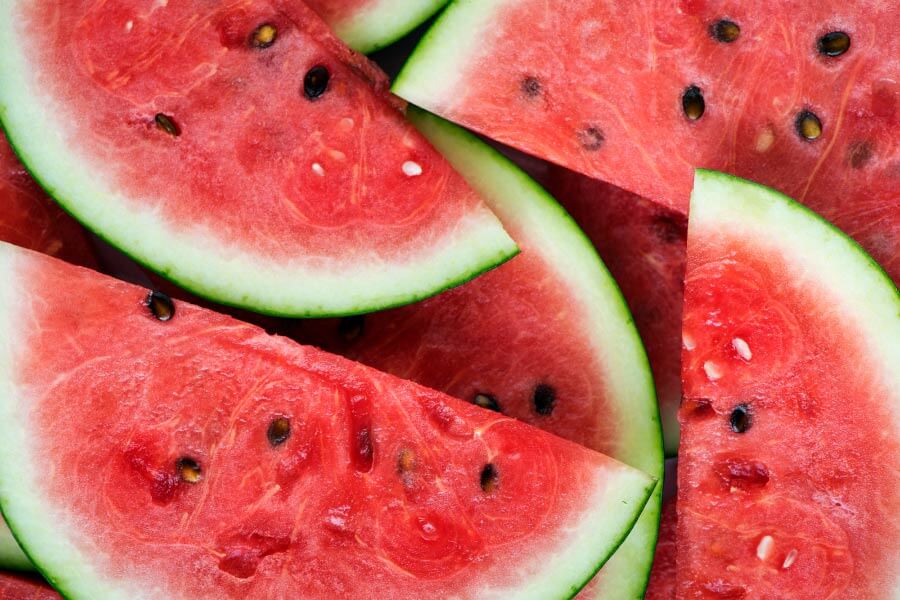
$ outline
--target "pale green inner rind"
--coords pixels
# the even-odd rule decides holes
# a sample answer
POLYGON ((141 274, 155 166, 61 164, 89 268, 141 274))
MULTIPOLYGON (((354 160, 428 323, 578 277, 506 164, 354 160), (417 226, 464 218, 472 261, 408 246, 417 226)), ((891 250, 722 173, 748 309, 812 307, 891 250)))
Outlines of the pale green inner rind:
MULTIPOLYGON (((517 231, 533 232, 541 237, 528 246, 528 252, 540 252, 547 264, 560 266, 555 274, 564 282, 573 303, 581 306, 595 352, 605 369, 603 374, 608 397, 617 401, 620 442, 614 457, 661 480, 664 466, 661 431, 651 370, 641 341, 624 298, 590 242, 563 208, 531 178, 507 159, 466 131, 414 107, 409 108, 409 118, 482 196, 515 236, 517 231)), ((604 584, 598 599, 642 598, 652 563, 658 527, 662 487, 660 482, 632 532, 603 569, 604 584)))
POLYGON ((443 239, 427 244, 416 256, 384 262, 373 259, 319 259, 302 255, 280 262, 226 245, 212 230, 195 223, 174 227, 155 210, 122 195, 103 176, 103 166, 83 155, 67 139, 70 129, 63 116, 67 114, 39 83, 40 70, 26 60, 20 37, 28 32, 16 27, 15 11, 20 2, 0 3, 0 95, 0 119, 17 153, 41 185, 69 212, 89 228, 134 259, 198 295, 223 303, 269 314, 298 317, 354 314, 410 303, 466 281, 512 257, 518 249, 487 208, 465 215, 443 239))
POLYGON ((336 34, 349 46, 358 52, 367 53, 373 52, 389 45, 404 36, 433 15, 446 4, 448 0, 373 0, 358 11, 337 22, 332 24, 336 34))

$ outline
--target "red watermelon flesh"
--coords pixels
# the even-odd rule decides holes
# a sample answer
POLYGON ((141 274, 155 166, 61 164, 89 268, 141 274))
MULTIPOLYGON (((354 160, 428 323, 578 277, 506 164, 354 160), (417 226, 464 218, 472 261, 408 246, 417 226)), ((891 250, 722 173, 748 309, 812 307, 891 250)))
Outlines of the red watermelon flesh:
POLYGON ((698 175, 689 232, 684 322, 684 403, 680 414, 682 429, 679 462, 678 531, 678 598, 816 599, 829 598, 864 599, 894 597, 900 580, 900 435, 897 423, 900 382, 900 294, 883 272, 852 242, 796 204, 768 190, 715 175, 698 175))
POLYGON ((60 596, 42 580, 17 574, 0 572, 0 599, 7 600, 59 600, 60 596))
POLYGON ((73 263, 90 266, 95 264, 94 252, 84 230, 43 192, 39 186, 33 181, 8 144, 5 137, 0 133, 0 240, 58 257, 73 263))
POLYGON ((667 454, 676 454, 678 446, 678 430, 677 413, 681 398, 680 356, 681 346, 681 317, 687 220, 683 214, 601 181, 592 179, 563 168, 550 168, 545 178, 548 188, 578 223, 591 240, 622 291, 631 311, 647 351, 653 371, 667 454))
POLYGON ((386 78, 374 65, 345 47, 304 3, 291 1, 159 2, 66 0, 52 3, 10 2, 1 17, 18 26, 0 32, 5 44, 17 48, 4 59, 1 105, 5 105, 4 124, 23 159, 62 204, 113 244, 198 294, 260 311, 295 315, 347 313, 408 302, 471 277, 516 252, 482 201, 402 116, 398 101, 388 95, 386 78), (40 145, 32 131, 43 131, 40 145), (37 83, 30 73, 41 72, 37 83))
POLYGON ((412 102, 498 140, 686 212, 694 166, 723 170, 775 187, 813 208, 861 243, 895 280, 900 280, 900 48, 900 14, 895 1, 821 2, 723 0, 629 1, 572 0, 549 7, 543 0, 500 0, 496 2, 456 2, 423 41, 394 86, 395 92, 412 102))
POLYGON ((32 558, 59 590, 72 597, 224 598, 390 596, 396 598, 467 596, 486 590, 513 594, 521 585, 542 596, 563 595, 580 584, 624 536, 653 486, 653 479, 618 462, 495 413, 264 332, 257 328, 184 303, 147 302, 147 290, 3 244, 0 253, 4 280, 2 327, 10 343, 0 362, 9 394, 2 399, 0 481, 4 513, 32 558), (47 423, 65 424, 48 434, 47 423), (606 550, 597 545, 607 532, 606 550))
POLYGON ((657 542, 654 561, 646 594, 644 600, 674 600, 675 596, 676 566, 676 536, 677 514, 675 501, 674 497, 664 503, 661 515, 659 537, 657 542))

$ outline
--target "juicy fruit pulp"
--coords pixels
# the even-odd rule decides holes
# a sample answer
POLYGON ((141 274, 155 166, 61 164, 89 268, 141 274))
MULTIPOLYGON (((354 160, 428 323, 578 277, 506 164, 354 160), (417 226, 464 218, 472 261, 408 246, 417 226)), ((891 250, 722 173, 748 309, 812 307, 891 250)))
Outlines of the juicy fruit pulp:
POLYGON ((0 58, 0 107, 4 124, 16 148, 37 178, 69 211, 116 246, 200 296, 264 312, 292 315, 346 314, 410 302, 470 278, 515 254, 515 247, 480 199, 403 117, 377 68, 342 45, 306 5, 286 0, 158 3, 150 8, 133 0, 67 0, 53 3, 6 2, 0 10, 0 40, 7 49, 0 58))
POLYGON ((5 515, 30 556, 56 587, 71 597, 207 597, 213 589, 217 597, 358 597, 389 592, 392 598, 470 596, 488 592, 549 597, 569 595, 616 548, 640 512, 655 482, 639 471, 505 417, 279 337, 213 312, 147 295, 146 290, 7 245, 1 245, 0 268, 4 282, 0 328, 9 342, 0 356, 0 381, 7 392, 0 399, 0 500, 5 515))
POLYGON ((11 573, 4 573, 0 572, 0 598, 7 600, 59 600, 61 597, 42 581, 33 578, 11 573))
MULTIPOLYGON (((515 259, 476 280, 421 303, 375 314, 336 321, 303 321, 299 337, 388 372, 513 417, 616 458, 656 476, 662 476, 661 440, 651 378, 641 344, 619 290, 582 233, 554 200, 532 180, 495 151, 462 130, 424 112, 410 110, 410 118, 484 198, 523 250, 515 259)), ((640 597, 646 584, 658 522, 659 494, 657 490, 628 539, 596 578, 589 591, 592 598, 640 597)))
POLYGON ((897 417, 900 406, 900 291, 857 245, 806 209, 771 190, 719 174, 699 172, 693 197, 689 233, 683 336, 683 373, 685 400, 681 410, 682 432, 679 465, 677 585, 679 597, 780 598, 882 598, 895 596, 900 575, 900 428, 897 417))
POLYGON ((893 0, 798 2, 791 0, 767 0, 763 2, 684 0, 665 2, 570 0, 550 11, 542 0, 494 0, 479 2, 460 0, 450 6, 410 60, 393 89, 405 99, 508 144, 686 212, 694 166, 724 170, 779 189, 814 209, 854 238, 900 282, 900 79, 900 14, 893 0), (828 35, 846 33, 846 43, 828 35))

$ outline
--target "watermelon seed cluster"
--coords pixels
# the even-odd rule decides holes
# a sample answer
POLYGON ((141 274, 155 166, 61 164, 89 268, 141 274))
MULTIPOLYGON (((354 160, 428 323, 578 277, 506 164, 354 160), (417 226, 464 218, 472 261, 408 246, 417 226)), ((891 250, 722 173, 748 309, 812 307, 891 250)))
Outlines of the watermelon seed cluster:
POLYGON ((151 291, 147 297, 145 303, 153 316, 158 320, 164 322, 171 320, 175 314, 175 306, 173 300, 167 295, 159 291, 151 291))
POLYGON ((326 67, 322 65, 316 65, 307 72, 304 78, 303 87, 304 94, 308 100, 316 100, 324 94, 328 87, 330 79, 330 73, 326 67))

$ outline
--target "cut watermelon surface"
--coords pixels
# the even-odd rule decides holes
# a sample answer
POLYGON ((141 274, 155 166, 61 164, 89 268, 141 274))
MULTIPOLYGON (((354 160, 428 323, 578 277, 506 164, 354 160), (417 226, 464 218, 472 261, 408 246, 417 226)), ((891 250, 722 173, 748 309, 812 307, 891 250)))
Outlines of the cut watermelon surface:
POLYGON ((0 572, 0 598, 7 600, 59 600, 60 596, 55 591, 40 580, 15 574, 0 572))
POLYGON ((307 4, 315 10, 332 27, 336 34, 349 46, 357 51, 367 53, 383 48, 400 38, 433 15, 445 4, 448 0, 307 0, 307 4))
POLYGON ((0 6, 0 118, 16 150, 41 184, 70 212, 112 244, 198 295, 262 312, 300 316, 353 313, 410 302, 466 280, 512 256, 516 247, 481 200, 401 115, 378 68, 347 49, 303 3, 286 1, 142 3, 132 0, 50 2, 8 1, 0 6))
POLYGON ((813 208, 858 241, 900 282, 900 35, 900 11, 893 0, 796 2, 792 0, 652 2, 575 0, 549 5, 543 0, 456 0, 428 33, 393 87, 407 100, 513 146, 686 212, 695 166, 724 170, 779 189, 813 208))
POLYGON ((562 204, 588 236, 618 284, 628 304, 647 351, 653 371, 667 454, 675 455, 678 448, 678 430, 677 413, 681 398, 681 320, 687 220, 683 214, 604 182, 586 177, 567 169, 551 167, 544 176, 548 189, 562 204))
POLYGON ((828 599, 900 598, 900 403, 900 293, 883 271, 850 239, 800 205, 771 190, 721 174, 700 171, 693 194, 689 229, 683 339, 684 393, 679 471, 677 582, 678 598, 828 599))
MULTIPOLYGON (((647 360, 623 298, 584 234, 550 196, 512 163, 468 133, 432 115, 411 109, 409 117, 482 196, 523 250, 515 259, 474 281, 423 302, 385 312, 342 320, 303 321, 297 334, 302 341, 314 343, 380 369, 521 420, 611 456, 662 479, 662 453, 659 422, 647 360)), ((638 598, 643 594, 652 560, 659 515, 660 492, 658 488, 631 534, 587 591, 590 598, 638 598)))
POLYGON ((621 543, 656 483, 640 471, 506 417, 308 347, 185 303, 171 304, 141 288, 2 243, 0 261, 3 345, 0 365, 0 503, 7 520, 35 564, 62 593, 71 598, 255 598, 302 597, 475 597, 497 595, 546 598, 570 596, 621 543))
POLYGON ((0 133, 0 240, 60 258, 76 264, 91 266, 96 264, 93 250, 83 228, 56 205, 31 178, 8 144, 4 136, 0 133))

